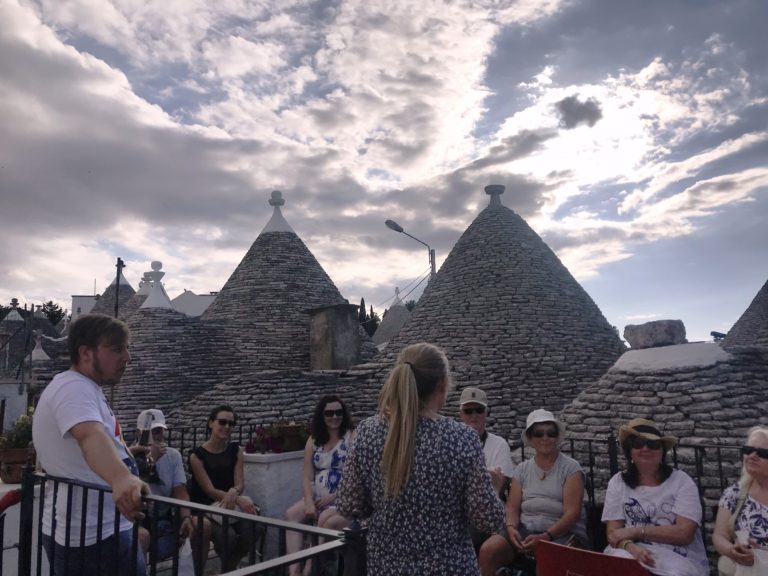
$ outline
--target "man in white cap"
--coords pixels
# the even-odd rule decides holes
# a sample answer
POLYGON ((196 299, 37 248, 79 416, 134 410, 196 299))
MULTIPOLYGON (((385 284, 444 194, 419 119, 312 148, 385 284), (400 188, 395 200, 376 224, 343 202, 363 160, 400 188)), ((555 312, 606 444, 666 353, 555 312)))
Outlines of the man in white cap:
MULTIPOLYGON (((137 420, 137 434, 139 438, 139 444, 130 448, 134 454, 145 452, 147 463, 146 480, 150 487, 152 494, 189 501, 190 497, 186 485, 187 480, 180 451, 167 446, 165 435, 167 428, 165 416, 160 409, 148 409, 140 413, 137 420)), ((159 561, 171 556, 178 542, 173 529, 172 508, 167 505, 151 503, 148 507, 148 518, 144 525, 148 530, 152 530, 157 526, 157 547, 155 554, 159 561)), ((196 523, 189 509, 182 508, 178 511, 181 517, 180 534, 183 538, 192 537, 196 523)), ((205 550, 210 537, 210 528, 206 520, 204 530, 203 541, 205 550)), ((196 538, 191 541, 196 545, 196 538)))
POLYGON ((492 482, 497 493, 501 494, 506 478, 512 477, 513 469, 510 448, 508 442, 499 436, 488 432, 486 428, 486 420, 488 413, 487 395, 483 390, 473 387, 466 387, 462 392, 460 399, 459 415, 463 423, 472 428, 479 434, 488 470, 491 476, 492 482))

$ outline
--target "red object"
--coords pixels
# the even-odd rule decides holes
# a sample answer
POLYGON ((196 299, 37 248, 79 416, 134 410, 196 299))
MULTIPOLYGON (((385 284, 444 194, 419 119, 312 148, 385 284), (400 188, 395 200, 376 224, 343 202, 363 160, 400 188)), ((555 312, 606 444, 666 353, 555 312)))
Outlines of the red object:
POLYGON ((649 572, 635 560, 560 545, 542 540, 538 543, 536 551, 536 576, 603 576, 610 575, 633 576, 651 576, 649 572))
POLYGON ((0 500, 0 515, 8 508, 20 502, 22 498, 22 492, 20 489, 16 489, 9 492, 4 495, 0 500))

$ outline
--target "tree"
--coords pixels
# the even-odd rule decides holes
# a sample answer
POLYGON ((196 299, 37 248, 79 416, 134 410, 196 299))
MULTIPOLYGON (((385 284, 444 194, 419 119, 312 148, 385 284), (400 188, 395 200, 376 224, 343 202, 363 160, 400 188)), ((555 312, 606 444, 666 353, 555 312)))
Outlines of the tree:
POLYGON ((409 300, 405 302, 405 306, 407 310, 411 312, 415 309, 416 305, 416 300, 409 300))
POLYGON ((366 322, 364 326, 369 336, 373 336, 381 321, 377 313, 374 311, 372 305, 370 308, 370 313, 367 318, 366 322))
POLYGON ((366 307, 364 298, 361 298, 360 306, 359 308, 358 317, 359 323, 364 325, 366 321, 366 307))
POLYGON ((50 323, 54 326, 58 324, 65 315, 65 313, 60 306, 50 300, 42 305, 42 310, 43 314, 47 317, 50 323))

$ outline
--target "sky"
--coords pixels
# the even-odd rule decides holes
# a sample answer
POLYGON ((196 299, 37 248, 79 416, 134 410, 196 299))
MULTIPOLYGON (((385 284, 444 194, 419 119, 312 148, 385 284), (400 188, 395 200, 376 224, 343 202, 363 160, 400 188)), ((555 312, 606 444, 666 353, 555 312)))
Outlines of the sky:
POLYGON ((220 289, 271 216, 270 192, 280 189, 286 201, 282 212, 351 304, 363 298, 381 314, 399 285, 407 299, 417 297, 425 283, 409 292, 429 268, 424 246, 383 226, 391 218, 436 250, 438 268, 461 234, 488 202, 482 188, 493 183, 507 186, 501 202, 519 214, 541 235, 616 327, 662 319, 683 319, 690 340, 709 340, 711 330, 727 332, 768 278, 768 67, 764 44, 768 4, 762 0, 443 0, 277 0, 0 0, 0 304, 54 301, 70 309, 72 295, 102 292, 114 277, 117 256, 126 262, 125 276, 135 289, 153 259, 163 262, 165 290, 173 297, 186 289, 202 294, 220 289))

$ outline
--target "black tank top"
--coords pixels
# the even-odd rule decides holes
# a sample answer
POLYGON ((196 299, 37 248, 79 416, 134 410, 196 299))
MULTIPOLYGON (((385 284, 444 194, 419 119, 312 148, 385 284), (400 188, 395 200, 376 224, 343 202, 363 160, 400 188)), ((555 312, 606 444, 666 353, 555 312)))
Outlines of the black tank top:
MULTIPOLYGON (((217 489, 225 492, 234 486, 234 474, 239 448, 238 442, 232 442, 222 453, 213 453, 200 446, 193 449, 192 453, 196 455, 201 462, 213 486, 217 489)), ((208 505, 214 502, 200 487, 193 473, 190 483, 190 500, 194 502, 208 505)))

